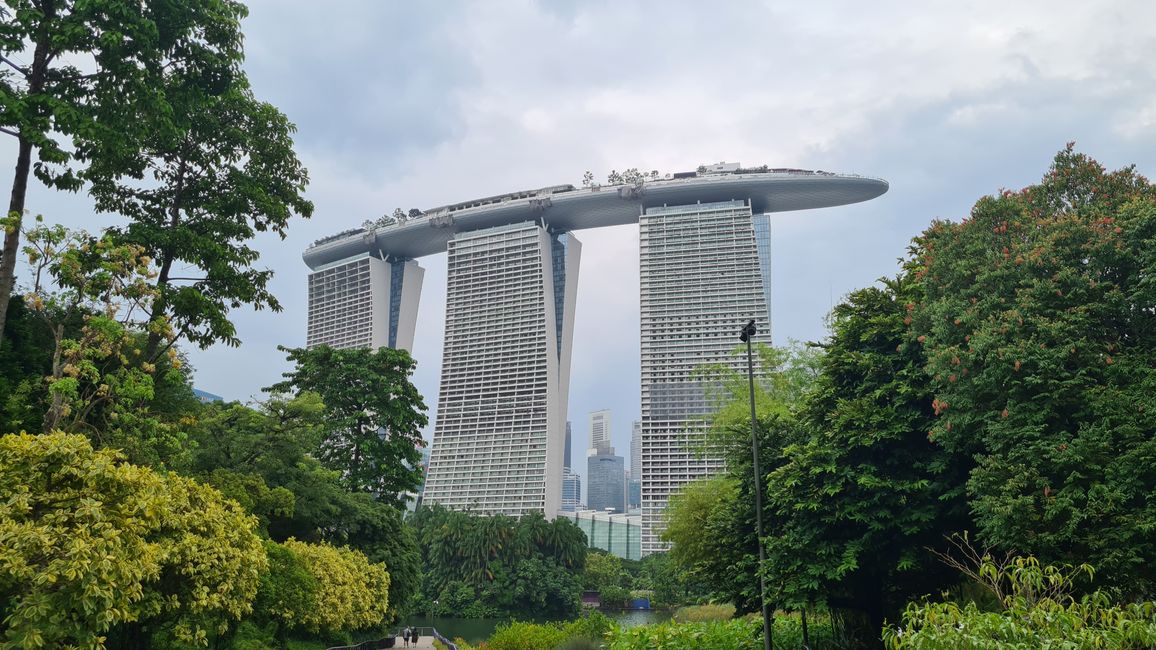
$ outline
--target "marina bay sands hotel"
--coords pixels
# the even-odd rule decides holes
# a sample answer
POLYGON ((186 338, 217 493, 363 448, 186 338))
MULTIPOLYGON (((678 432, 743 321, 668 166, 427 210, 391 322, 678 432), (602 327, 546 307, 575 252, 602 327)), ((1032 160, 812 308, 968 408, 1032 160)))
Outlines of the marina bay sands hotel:
POLYGON ((574 233, 583 229, 637 223, 640 233, 642 509, 642 554, 661 550, 662 513, 670 495, 688 482, 719 470, 721 460, 700 455, 697 442, 704 434, 703 416, 712 408, 697 369, 704 364, 728 363, 745 372, 744 363, 732 355, 742 326, 754 318, 763 341, 769 343, 770 270, 769 213, 845 205, 875 198, 888 190, 886 181, 852 175, 722 164, 687 173, 626 179, 625 184, 581 187, 563 185, 501 195, 390 217, 317 241, 303 253, 310 272, 307 346, 412 348, 424 271, 415 260, 427 255, 448 252, 444 354, 424 501, 481 513, 517 515, 537 510, 552 518, 560 505, 574 318, 581 245, 574 233))

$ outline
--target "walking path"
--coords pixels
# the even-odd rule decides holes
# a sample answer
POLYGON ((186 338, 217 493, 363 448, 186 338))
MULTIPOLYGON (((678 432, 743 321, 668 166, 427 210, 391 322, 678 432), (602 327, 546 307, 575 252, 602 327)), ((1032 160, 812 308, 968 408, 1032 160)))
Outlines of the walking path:
MULTIPOLYGON (((416 646, 412 641, 409 645, 409 648, 423 649, 431 649, 435 648, 434 643, 434 637, 429 632, 428 627, 422 630, 423 635, 419 637, 416 646)), ((404 648, 404 644, 400 636, 398 636, 394 648, 404 648)))

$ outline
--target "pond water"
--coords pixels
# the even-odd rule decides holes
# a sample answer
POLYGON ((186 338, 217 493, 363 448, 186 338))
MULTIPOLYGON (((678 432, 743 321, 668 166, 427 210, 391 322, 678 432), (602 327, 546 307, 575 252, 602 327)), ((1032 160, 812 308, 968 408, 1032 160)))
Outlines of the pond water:
MULTIPOLYGON (((434 627, 447 638, 461 637, 472 645, 488 639, 500 623, 506 622, 510 619, 469 619, 445 617, 410 617, 398 622, 400 626, 434 627)), ((627 627, 662 622, 670 619, 672 612, 668 610, 622 610, 618 611, 603 611, 602 613, 627 627)))

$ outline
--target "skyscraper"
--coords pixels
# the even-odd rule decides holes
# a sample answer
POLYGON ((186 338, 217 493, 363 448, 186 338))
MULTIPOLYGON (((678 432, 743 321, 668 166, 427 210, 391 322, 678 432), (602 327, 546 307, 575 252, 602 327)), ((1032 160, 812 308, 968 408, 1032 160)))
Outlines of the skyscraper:
POLYGON ((411 350, 416 323, 417 305, 425 271, 413 260, 386 261, 367 252, 318 267, 308 276, 308 307, 307 347, 326 345, 336 348, 371 348, 390 347, 411 350))
POLYGON ((624 459, 620 456, 609 454, 596 454, 587 457, 588 468, 587 475, 587 507, 592 510, 625 513, 624 459))
POLYGON ((580 243, 570 234, 553 234, 536 222, 528 221, 457 234, 449 241, 445 341, 438 411, 424 501, 486 514, 519 515, 537 510, 552 518, 561 503, 569 370, 580 243))
POLYGON ((561 505, 560 510, 564 512, 574 512, 581 509, 581 476, 568 467, 563 469, 562 488, 561 505))
POLYGON ((627 510, 641 507, 642 448, 641 427, 641 421, 633 421, 630 451, 630 464, 629 479, 627 485, 627 510))
POLYGON ((631 476, 644 484, 642 505, 650 528, 646 553, 658 549, 653 528, 671 490, 717 466, 717 462, 689 458, 687 450, 700 439, 701 424, 694 421, 707 408, 704 392, 692 373, 699 364, 724 358, 737 327, 753 316, 769 341, 769 219, 761 213, 822 208, 868 200, 888 191, 887 181, 867 177, 762 166, 747 169, 732 162, 616 185, 557 185, 484 197, 373 221, 314 242, 302 255, 310 270, 307 346, 412 348, 423 271, 414 259, 449 252, 444 356, 426 498, 456 508, 515 514, 539 510, 550 518, 561 501, 562 450, 579 248, 570 231, 640 222, 643 331, 641 465, 631 476), (761 307, 751 302, 761 292, 761 307))
POLYGON ((572 453, 571 449, 572 441, 572 425, 569 420, 566 422, 564 448, 563 446, 564 454, 563 468, 572 468, 572 453))
POLYGON ((611 417, 609 410, 600 410, 589 413, 589 432, 590 444, 588 455, 612 455, 614 451, 611 443, 610 431, 611 417))
POLYGON ((750 204, 743 200, 647 208, 640 218, 641 368, 641 494, 643 523, 642 550, 643 555, 666 549, 658 536, 663 526, 662 515, 670 495, 689 482, 722 469, 722 460, 716 456, 698 454, 707 426, 703 416, 711 411, 706 386, 695 371, 705 364, 728 364, 745 373, 745 363, 732 356, 740 327, 755 318, 760 333, 768 331, 769 318, 750 204))
POLYGON ((622 457, 614 455, 614 448, 611 444, 611 415, 609 410, 601 410, 590 413, 589 426, 590 446, 587 459, 587 507, 594 510, 624 513, 626 508, 625 497, 624 464, 622 457))

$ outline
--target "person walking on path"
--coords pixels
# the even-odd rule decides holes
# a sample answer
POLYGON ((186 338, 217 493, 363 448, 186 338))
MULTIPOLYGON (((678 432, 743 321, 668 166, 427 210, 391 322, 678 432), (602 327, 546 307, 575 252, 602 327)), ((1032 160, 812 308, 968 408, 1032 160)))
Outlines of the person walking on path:
POLYGON ((408 626, 402 631, 403 643, 403 647, 408 648, 410 644, 411 630, 408 626))

